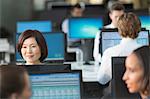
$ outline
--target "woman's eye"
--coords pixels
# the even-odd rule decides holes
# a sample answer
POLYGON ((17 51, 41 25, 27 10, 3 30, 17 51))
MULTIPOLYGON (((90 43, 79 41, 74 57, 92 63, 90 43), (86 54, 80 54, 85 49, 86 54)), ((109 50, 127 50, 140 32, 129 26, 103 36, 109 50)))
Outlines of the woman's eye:
POLYGON ((37 46, 33 45, 31 46, 34 48, 37 46))
POLYGON ((21 47, 24 48, 26 48, 26 46, 21 47))
POLYGON ((136 70, 130 69, 130 72, 134 73, 135 71, 136 70))

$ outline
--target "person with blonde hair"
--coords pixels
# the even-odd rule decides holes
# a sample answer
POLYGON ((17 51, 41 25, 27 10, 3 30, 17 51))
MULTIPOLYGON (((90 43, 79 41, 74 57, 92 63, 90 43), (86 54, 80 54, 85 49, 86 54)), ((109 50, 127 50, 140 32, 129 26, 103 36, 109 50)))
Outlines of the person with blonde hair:
POLYGON ((112 71, 111 58, 117 56, 117 57, 122 56, 127 56, 134 50, 140 47, 141 45, 138 44, 136 40, 141 29, 141 23, 138 17, 133 13, 125 13, 121 16, 120 16, 117 23, 118 23, 118 30, 120 35, 122 39, 120 43, 120 44, 117 45, 109 48, 105 50, 103 55, 102 57, 101 66, 99 68, 97 78, 99 83, 101 84, 105 84, 109 82, 112 78, 112 71))

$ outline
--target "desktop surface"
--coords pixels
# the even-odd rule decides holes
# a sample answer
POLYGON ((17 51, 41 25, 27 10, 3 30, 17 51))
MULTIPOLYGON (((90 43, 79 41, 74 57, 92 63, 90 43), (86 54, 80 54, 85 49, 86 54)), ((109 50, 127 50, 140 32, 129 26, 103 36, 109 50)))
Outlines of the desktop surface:
POLYGON ((71 65, 71 70, 82 70, 82 74, 83 82, 97 82, 97 75, 99 66, 95 65, 94 61, 89 62, 94 65, 85 65, 84 62, 72 62, 71 65))

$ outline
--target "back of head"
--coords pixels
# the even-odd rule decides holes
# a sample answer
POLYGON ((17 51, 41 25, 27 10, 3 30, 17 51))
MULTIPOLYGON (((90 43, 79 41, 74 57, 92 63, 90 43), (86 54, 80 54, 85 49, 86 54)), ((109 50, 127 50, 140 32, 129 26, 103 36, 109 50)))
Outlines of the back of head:
POLYGON ((141 23, 139 19, 135 14, 130 12, 131 13, 125 13, 121 16, 120 17, 118 20, 118 30, 121 35, 121 36, 126 38, 127 37, 134 39, 138 37, 138 33, 140 32, 141 28, 141 23))
POLYGON ((133 52, 137 57, 139 61, 140 66, 142 66, 144 71, 143 82, 141 88, 144 94, 147 94, 150 95, 150 46, 143 46, 139 48, 133 51, 133 52), (146 93, 145 92, 146 90, 146 93))
POLYGON ((115 10, 120 11, 125 11, 125 7, 124 6, 121 2, 117 2, 113 1, 112 3, 112 1, 108 3, 108 9, 110 13, 115 10))
POLYGON ((21 66, 12 65, 6 66, 2 65, 4 66, 0 66, 0 75, 1 73, 0 78, 1 83, 0 86, 0 91, 1 89, 0 94, 0 98, 4 99, 9 98, 10 98, 13 93, 17 93, 18 94, 22 93, 23 90, 25 86, 25 82, 24 79, 25 79, 24 75, 26 72, 26 70, 21 66))

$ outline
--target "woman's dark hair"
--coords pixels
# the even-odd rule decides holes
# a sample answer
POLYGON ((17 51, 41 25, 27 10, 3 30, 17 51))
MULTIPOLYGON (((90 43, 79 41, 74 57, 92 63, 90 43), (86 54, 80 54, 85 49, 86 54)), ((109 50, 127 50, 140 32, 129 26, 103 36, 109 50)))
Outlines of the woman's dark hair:
POLYGON ((11 98, 9 97, 14 93, 21 94, 23 90, 25 87, 25 76, 24 76, 27 71, 22 67, 24 66, 9 65, 7 66, 4 65, 0 66, 0 83, 1 81, 0 88, 0 98, 5 99, 11 98))
POLYGON ((40 48, 41 52, 41 56, 39 60, 42 62, 47 56, 48 54, 48 50, 47 45, 45 39, 42 34, 42 33, 36 30, 27 30, 25 31, 20 35, 17 46, 17 49, 21 56, 22 56, 21 51, 22 46, 24 41, 30 37, 34 37, 40 48))
POLYGON ((130 12, 131 13, 125 13, 121 16, 119 17, 118 22, 118 30, 121 36, 124 37, 128 37, 133 39, 137 38, 139 33, 141 30, 141 24, 140 20, 135 14, 130 12))
POLYGON ((84 9, 84 7, 79 3, 76 4, 71 7, 71 10, 75 9, 73 8, 84 9))
POLYGON ((133 52, 137 57, 139 61, 140 67, 141 65, 144 71, 143 80, 141 88, 142 88, 142 91, 144 94, 148 94, 149 96, 150 92, 150 46, 143 46, 139 48, 133 51, 133 52), (146 90, 146 93, 145 92, 146 90))

